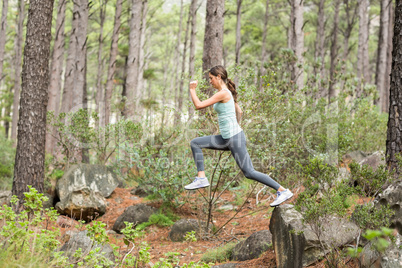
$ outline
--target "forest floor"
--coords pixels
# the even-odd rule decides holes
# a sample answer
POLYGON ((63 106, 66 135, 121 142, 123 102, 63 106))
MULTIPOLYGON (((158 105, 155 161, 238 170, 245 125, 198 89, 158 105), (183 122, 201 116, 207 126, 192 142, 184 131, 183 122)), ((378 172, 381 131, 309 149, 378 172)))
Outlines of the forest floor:
MULTIPOLYGON (((245 239, 255 232, 263 230, 269 230, 269 225, 271 214, 273 210, 269 205, 273 200, 273 196, 266 195, 260 198, 260 202, 257 206, 255 197, 249 198, 243 207, 233 220, 228 223, 217 236, 206 239, 199 239, 195 242, 172 242, 168 237, 170 227, 160 227, 152 225, 146 228, 143 235, 138 242, 145 241, 150 245, 151 263, 156 263, 162 258, 166 258, 165 254, 174 252, 181 253, 177 256, 180 260, 178 265, 193 262, 198 262, 207 250, 222 246, 231 241, 240 241, 245 239)), ((111 230, 116 220, 124 211, 127 207, 141 203, 147 203, 154 207, 160 207, 159 203, 148 201, 134 195, 130 194, 130 188, 116 188, 112 195, 107 199, 108 205, 106 213, 96 220, 106 223, 106 229, 111 230)), ((242 265, 237 267, 276 267, 274 250, 271 248, 257 259, 240 262, 234 262, 242 265)), ((189 218, 198 219, 196 209, 194 211, 194 203, 200 195, 200 192, 194 191, 186 194, 187 203, 174 211, 181 218, 189 218)), ((215 210, 213 214, 213 218, 215 226, 219 227, 226 223, 237 211, 231 210, 215 210)), ((123 256, 129 249, 123 242, 123 235, 117 234, 111 232, 109 235, 110 242, 119 246, 123 256)), ((236 207, 241 207, 242 204, 236 206, 236 194, 231 191, 226 191, 220 198, 220 203, 218 206, 225 204, 231 204, 236 207)), ((293 203, 300 189, 293 189, 295 196, 285 203, 293 203)), ((309 267, 324 267, 323 261, 309 267)), ((62 234, 73 228, 69 228, 61 228, 62 234)), ((354 267, 353 264, 347 267, 354 267)))

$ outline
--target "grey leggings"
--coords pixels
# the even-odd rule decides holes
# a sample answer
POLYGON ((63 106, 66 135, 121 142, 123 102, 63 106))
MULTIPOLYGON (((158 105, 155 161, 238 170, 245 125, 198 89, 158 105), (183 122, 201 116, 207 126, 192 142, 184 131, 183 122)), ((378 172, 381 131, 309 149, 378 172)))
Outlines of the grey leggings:
POLYGON ((246 139, 245 135, 242 130, 241 132, 228 139, 224 139, 221 135, 217 135, 200 137, 196 138, 191 141, 191 147, 194 159, 197 167, 197 171, 204 171, 204 160, 202 150, 202 148, 228 151, 230 150, 237 164, 240 168, 246 178, 254 180, 264 184, 277 190, 279 189, 280 185, 275 181, 267 175, 257 171, 254 169, 249 155, 247 151, 246 144, 246 139))

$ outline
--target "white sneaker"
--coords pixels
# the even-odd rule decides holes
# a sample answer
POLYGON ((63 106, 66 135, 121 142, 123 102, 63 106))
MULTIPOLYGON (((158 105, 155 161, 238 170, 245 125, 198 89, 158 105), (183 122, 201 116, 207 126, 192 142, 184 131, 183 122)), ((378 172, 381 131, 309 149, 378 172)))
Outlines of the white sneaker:
POLYGON ((184 188, 187 190, 193 190, 210 186, 210 185, 207 178, 205 178, 195 177, 194 181, 188 185, 187 184, 184 188))
POLYGON ((293 196, 293 193, 288 189, 284 190, 286 191, 279 192, 278 190, 277 195, 277 196, 275 200, 269 205, 272 207, 274 207, 279 205, 285 201, 289 199, 293 196))

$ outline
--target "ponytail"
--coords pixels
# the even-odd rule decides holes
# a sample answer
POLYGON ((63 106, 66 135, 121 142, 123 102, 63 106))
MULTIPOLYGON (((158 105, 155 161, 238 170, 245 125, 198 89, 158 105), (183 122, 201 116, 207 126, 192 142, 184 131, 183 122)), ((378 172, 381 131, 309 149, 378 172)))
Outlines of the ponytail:
POLYGON ((236 90, 236 86, 234 82, 230 79, 228 78, 226 83, 233 96, 235 104, 236 102, 237 104, 237 96, 238 94, 236 90))

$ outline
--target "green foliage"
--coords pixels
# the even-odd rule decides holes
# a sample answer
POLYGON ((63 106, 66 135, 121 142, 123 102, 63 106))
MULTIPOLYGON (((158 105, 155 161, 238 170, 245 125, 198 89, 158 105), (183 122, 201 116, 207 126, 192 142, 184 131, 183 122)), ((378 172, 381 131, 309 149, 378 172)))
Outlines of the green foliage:
POLYGON ((60 148, 65 160, 67 166, 78 161, 78 153, 84 148, 88 149, 91 153, 95 154, 95 163, 105 164, 111 156, 119 148, 119 144, 125 142, 134 143, 140 140, 142 131, 140 125, 128 120, 122 119, 115 123, 104 126, 100 125, 98 114, 94 112, 90 113, 84 109, 80 109, 76 112, 72 112, 67 114, 63 113, 56 117, 53 112, 49 112, 47 116, 48 125, 50 129, 56 129, 56 133, 57 144, 60 148))
MULTIPOLYGON (((169 253, 165 253, 165 258, 160 258, 160 261, 156 262, 154 266, 152 267, 161 268, 172 268, 177 267, 180 261, 181 260, 177 257, 181 254, 177 252, 167 252, 169 253)), ((201 261, 202 262, 191 262, 187 264, 180 265, 180 267, 191 268, 208 268, 211 266, 207 264, 201 261)))
POLYGON ((232 253, 233 249, 236 245, 238 243, 234 242, 231 242, 219 247, 209 250, 207 250, 206 254, 205 252, 201 258, 201 261, 208 262, 214 262, 212 263, 218 262, 222 262, 230 260, 232 253))
POLYGON ((190 231, 192 232, 187 232, 185 236, 184 235, 185 241, 190 242, 195 242, 197 241, 196 232, 194 231, 190 231))
POLYGON ((371 167, 369 165, 365 165, 361 166, 354 162, 349 165, 351 173, 351 179, 357 184, 357 188, 362 195, 375 197, 384 190, 384 185, 389 185, 393 180, 393 174, 389 172, 387 166, 381 165, 375 170, 371 167))
POLYGON ((174 222, 172 218, 166 215, 161 213, 156 213, 158 214, 152 214, 147 222, 142 223, 136 226, 136 229, 140 231, 144 230, 147 227, 151 225, 156 225, 162 227, 170 226, 174 224, 174 222))
POLYGON ((390 222, 392 217, 395 213, 388 205, 384 206, 384 205, 375 206, 371 203, 369 203, 364 205, 356 206, 352 216, 353 221, 363 230, 372 229, 370 230, 378 229, 383 226, 388 227, 390 226, 390 222))
POLYGON ((5 138, 2 132, 0 135, 0 149, 1 147, 0 154, 0 189, 8 190, 11 189, 14 169, 15 152, 15 148, 13 146, 11 141, 6 139, 5 138))
MULTIPOLYGON (((363 237, 372 242, 372 246, 376 251, 380 253, 384 253, 391 244, 393 241, 394 243, 395 238, 393 234, 393 230, 385 227, 381 227, 381 228, 373 230, 366 230, 366 231, 363 235, 363 237)), ((354 248, 350 247, 347 250, 347 254, 352 257, 358 257, 359 255, 362 251, 362 247, 358 247, 354 248)))

